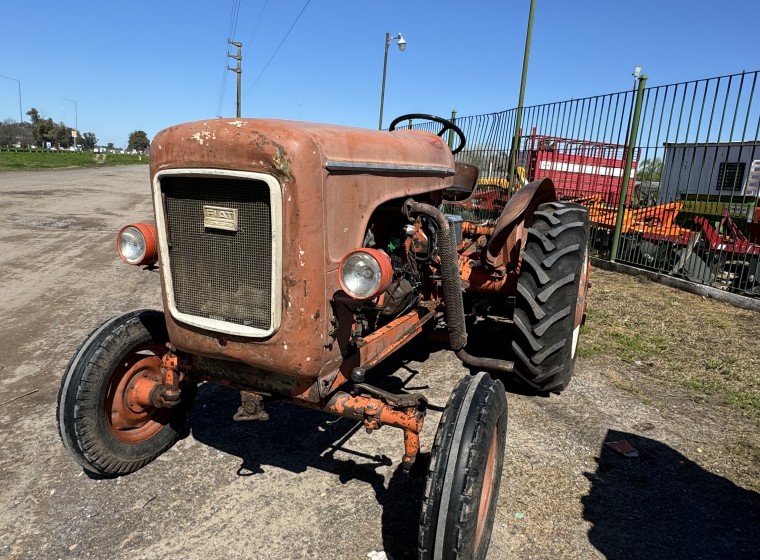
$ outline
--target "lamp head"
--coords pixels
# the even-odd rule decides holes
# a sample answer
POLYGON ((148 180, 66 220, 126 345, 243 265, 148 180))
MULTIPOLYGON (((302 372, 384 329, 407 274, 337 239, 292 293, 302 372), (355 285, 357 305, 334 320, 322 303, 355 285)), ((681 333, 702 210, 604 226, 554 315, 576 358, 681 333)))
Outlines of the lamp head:
POLYGON ((399 32, 398 39, 398 46, 400 51, 405 51, 406 47, 406 41, 400 33, 399 32))

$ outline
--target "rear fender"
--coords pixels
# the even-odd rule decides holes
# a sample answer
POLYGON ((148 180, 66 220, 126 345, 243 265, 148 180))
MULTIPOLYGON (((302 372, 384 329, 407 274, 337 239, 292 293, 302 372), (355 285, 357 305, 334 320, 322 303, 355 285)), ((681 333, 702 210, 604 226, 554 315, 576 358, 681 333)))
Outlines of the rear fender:
POLYGON ((490 240, 483 255, 484 264, 497 268, 512 263, 516 263, 519 257, 519 253, 527 236, 525 224, 531 224, 533 213, 540 204, 557 200, 555 189, 552 181, 549 177, 531 182, 518 190, 508 201, 497 222, 490 240))

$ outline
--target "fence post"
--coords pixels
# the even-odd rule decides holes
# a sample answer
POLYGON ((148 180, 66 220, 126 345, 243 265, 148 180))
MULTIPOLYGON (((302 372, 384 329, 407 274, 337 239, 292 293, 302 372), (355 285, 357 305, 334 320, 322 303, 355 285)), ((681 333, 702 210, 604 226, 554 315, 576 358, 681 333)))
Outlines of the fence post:
POLYGON ((521 121, 524 102, 524 98, 532 37, 532 33, 536 0, 531 0, 530 5, 522 71, 521 82, 518 103, 516 114, 514 133, 510 155, 508 180, 510 194, 515 192, 515 183, 514 176, 517 164, 519 145, 519 138, 522 125, 521 121))
POLYGON ((627 150, 624 170, 622 178, 620 197, 612 243, 610 258, 610 262, 615 262, 619 245, 625 208, 628 192, 628 185, 630 178, 633 156, 636 145, 638 131, 643 98, 643 94, 648 77, 643 73, 639 79, 634 111, 631 121, 627 146, 627 150))
MULTIPOLYGON (((448 143, 449 149, 453 149, 453 129, 449 129, 448 134, 448 143)), ((456 124, 456 116, 457 112, 454 108, 451 113, 451 117, 450 121, 452 124, 456 124)))

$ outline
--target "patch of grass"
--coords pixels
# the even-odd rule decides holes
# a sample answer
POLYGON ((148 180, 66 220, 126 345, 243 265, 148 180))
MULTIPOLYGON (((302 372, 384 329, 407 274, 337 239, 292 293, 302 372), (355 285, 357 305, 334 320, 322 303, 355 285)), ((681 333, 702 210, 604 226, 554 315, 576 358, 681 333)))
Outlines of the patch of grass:
MULTIPOLYGON (((600 355, 605 353, 607 349, 605 345, 599 342, 596 341, 588 343, 585 343, 578 346, 578 353, 579 357, 590 357, 596 355, 600 355)), ((584 335, 584 331, 585 327, 581 327, 581 337, 585 336, 584 335)))
POLYGON ((691 377, 683 381, 683 385, 688 388, 707 395, 720 397, 725 404, 738 409, 746 413, 750 416, 760 419, 760 391, 749 387, 743 387, 738 384, 732 384, 704 377, 691 377))
POLYGON ((592 288, 589 292, 587 322, 582 329, 578 349, 579 357, 597 360, 611 359, 637 366, 635 376, 640 379, 648 378, 665 387, 676 386, 711 397, 710 401, 723 403, 741 415, 760 422, 760 355, 757 351, 757 342, 760 338, 760 315, 690 294, 623 275, 595 269, 592 275, 592 288))
POLYGON ((738 380, 738 375, 733 369, 736 365, 738 360, 736 358, 729 356, 712 356, 705 360, 705 368, 709 371, 713 371, 720 375, 727 380, 738 380))
POLYGON ((22 170, 79 167, 106 166, 136 164, 149 164, 149 158, 141 155, 117 154, 97 154, 90 152, 44 151, 20 152, 0 151, 0 170, 22 170))
POLYGON ((736 407, 753 416, 760 418, 760 392, 749 390, 734 390, 732 389, 727 391, 725 398, 726 404, 736 407))
POLYGON ((725 385, 707 379, 691 377, 686 379, 681 383, 686 387, 707 395, 713 395, 725 389, 725 385))
POLYGON ((666 339, 660 335, 651 335, 647 333, 638 331, 629 333, 623 332, 613 332, 612 336, 617 345, 617 349, 620 357, 624 362, 631 363, 649 361, 655 356, 664 352, 668 347, 666 339))

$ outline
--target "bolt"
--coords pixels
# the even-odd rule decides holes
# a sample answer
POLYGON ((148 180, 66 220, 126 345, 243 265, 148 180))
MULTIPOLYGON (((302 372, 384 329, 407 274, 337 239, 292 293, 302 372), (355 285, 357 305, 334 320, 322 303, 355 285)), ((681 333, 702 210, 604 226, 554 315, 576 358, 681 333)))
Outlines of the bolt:
POLYGON ((360 367, 355 367, 352 371, 350 376, 352 381, 356 383, 360 383, 364 382, 365 378, 366 370, 360 367))

